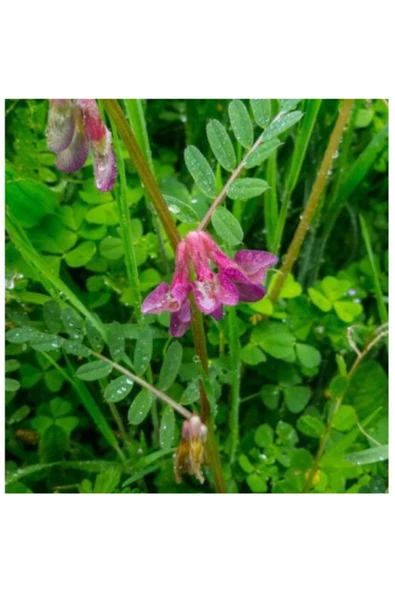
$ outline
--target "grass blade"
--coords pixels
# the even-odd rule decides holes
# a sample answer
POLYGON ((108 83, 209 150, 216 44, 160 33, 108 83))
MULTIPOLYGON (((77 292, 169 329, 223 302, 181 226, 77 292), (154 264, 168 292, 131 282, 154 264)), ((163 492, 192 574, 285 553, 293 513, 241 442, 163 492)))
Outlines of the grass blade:
POLYGON ((375 288, 375 292, 377 303, 380 320, 382 325, 388 322, 388 314, 379 278, 379 274, 373 254, 369 233, 364 219, 362 215, 359 215, 362 234, 368 256, 372 271, 375 288))

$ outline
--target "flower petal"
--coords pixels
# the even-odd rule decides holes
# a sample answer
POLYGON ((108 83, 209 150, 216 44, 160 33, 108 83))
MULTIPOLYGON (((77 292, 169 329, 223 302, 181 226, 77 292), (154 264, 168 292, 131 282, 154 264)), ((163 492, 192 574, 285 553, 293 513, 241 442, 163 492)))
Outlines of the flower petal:
POLYGON ((224 313, 222 305, 221 305, 211 313, 211 316, 216 320, 220 320, 224 317, 224 313))
POLYGON ((156 287, 155 290, 146 297, 141 306, 141 311, 145 314, 158 314, 167 311, 176 311, 180 309, 180 304, 171 296, 169 284, 163 282, 156 287))
POLYGON ((219 290, 219 299, 222 304, 231 305, 231 306, 237 304, 239 300, 239 294, 238 290, 234 284, 230 280, 222 270, 217 276, 218 280, 219 290))
POLYGON ((117 174, 117 169, 114 151, 111 144, 111 133, 106 129, 105 136, 100 140, 91 142, 94 165, 95 179, 97 188, 102 192, 109 191, 113 188, 117 174))
POLYGON ((75 129, 75 125, 72 100, 66 99, 55 99, 50 100, 48 117, 47 138, 47 144, 49 149, 53 152, 58 153, 66 149, 72 141, 75 129))
POLYGON ((251 281, 255 283, 261 283, 264 279, 266 270, 277 263, 278 259, 276 256, 268 252, 256 250, 242 250, 235 254, 235 261, 242 269, 251 281))
POLYGON ((266 295, 266 289, 262 285, 253 283, 245 284, 247 283, 236 284, 239 293, 239 297, 240 301, 247 302, 255 302, 261 299, 266 295))
POLYGON ((92 142, 99 141, 106 136, 108 131, 102 120, 96 101, 93 99, 79 99, 78 103, 82 110, 83 114, 85 131, 88 137, 92 142))
POLYGON ((188 329, 190 324, 191 316, 191 309, 190 304, 188 300, 186 300, 179 311, 171 314, 171 318, 169 332, 172 336, 177 337, 183 336, 188 329))
POLYGON ((85 164, 89 150, 89 142, 82 128, 78 124, 75 129, 72 141, 66 149, 59 153, 56 161, 56 165, 58 169, 64 172, 69 173, 77 171, 85 164))

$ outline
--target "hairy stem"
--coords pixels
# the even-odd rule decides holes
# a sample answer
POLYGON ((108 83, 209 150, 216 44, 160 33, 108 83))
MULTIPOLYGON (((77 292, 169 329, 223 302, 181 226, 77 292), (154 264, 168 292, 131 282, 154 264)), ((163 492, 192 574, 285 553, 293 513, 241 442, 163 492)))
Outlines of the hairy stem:
POLYGON ((299 223, 287 253, 279 274, 269 296, 274 304, 277 300, 283 286, 288 275, 291 271, 300 251, 302 245, 310 226, 311 222, 324 190, 329 172, 332 166, 334 156, 338 149, 354 100, 352 99, 345 99, 343 103, 334 128, 333 130, 318 173, 299 223))

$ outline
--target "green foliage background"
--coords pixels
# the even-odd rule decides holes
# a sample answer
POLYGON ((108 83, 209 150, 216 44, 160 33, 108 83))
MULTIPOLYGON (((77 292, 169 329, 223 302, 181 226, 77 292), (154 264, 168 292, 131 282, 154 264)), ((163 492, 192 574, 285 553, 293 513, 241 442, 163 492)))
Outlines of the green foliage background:
MULTIPOLYGON (((198 411, 198 365, 190 333, 177 340, 168 336, 169 315, 141 317, 139 303, 159 282, 171 279, 174 255, 124 147, 114 138, 120 172, 125 168, 126 185, 122 186, 122 173, 112 193, 99 193, 95 187, 91 160, 75 175, 62 174, 54 167, 55 157, 46 147, 47 100, 9 100, 6 105, 6 205, 8 220, 6 246, 6 412, 7 492, 153 493, 212 492, 210 476, 202 487, 192 476, 179 485, 174 482, 172 457, 179 440, 181 423, 171 410, 102 361, 87 360, 89 347, 124 365, 189 408, 198 411)), ((310 488, 313 493, 385 493, 388 485, 388 448, 387 339, 379 340, 348 380, 356 353, 384 330, 387 319, 388 211, 388 107, 383 100, 357 100, 327 182, 324 197, 312 223, 293 276, 288 277, 275 308, 268 298, 227 311, 224 321, 205 319, 210 359, 209 390, 226 482, 230 492, 265 493, 303 492, 314 465, 314 458, 338 397, 344 397, 310 488), (239 407, 239 426, 234 423, 235 396, 239 407), (234 447, 236 426, 241 437, 234 447)), ((263 104, 256 101, 202 100, 124 100, 126 112, 147 156, 182 236, 195 228, 252 140, 287 102, 292 116, 296 107, 304 116, 280 134, 272 151, 243 172, 221 210, 216 211, 209 230, 230 255, 243 246, 285 254, 301 216, 339 110, 339 100, 303 100, 297 103, 273 100, 268 120, 263 104), (213 171, 201 179, 197 163, 213 171)), ((268 291, 277 272, 268 273, 268 291)))

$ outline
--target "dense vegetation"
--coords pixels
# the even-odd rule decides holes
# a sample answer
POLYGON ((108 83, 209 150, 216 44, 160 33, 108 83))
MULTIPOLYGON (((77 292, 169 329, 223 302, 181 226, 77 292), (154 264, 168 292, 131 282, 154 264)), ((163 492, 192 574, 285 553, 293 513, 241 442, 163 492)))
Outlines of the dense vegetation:
MULTIPOLYGON (((101 115, 111 132, 118 172, 112 191, 98 190, 95 143, 90 142, 91 154, 78 172, 60 172, 47 138, 48 100, 8 100, 6 106, 6 412, 7 492, 138 493, 188 493, 221 491, 251 493, 315 492, 386 493, 388 485, 387 300, 388 245, 387 228, 388 106, 385 100, 302 100, 130 100, 98 102, 101 115), (266 297, 225 307, 224 318, 217 320, 193 307, 192 327, 179 336, 169 335, 170 313, 142 314, 141 304, 161 282, 172 282, 175 249, 179 239, 198 228, 216 197, 223 195, 207 222, 207 231, 232 260, 240 249, 265 250, 278 256, 278 264, 265 268, 266 297), (196 437, 204 467, 174 477, 174 460, 184 421, 194 411, 208 427, 208 439, 196 437), (163 401, 163 393, 176 402, 172 406, 163 401)), ((184 429, 182 456, 191 445, 184 429)))

